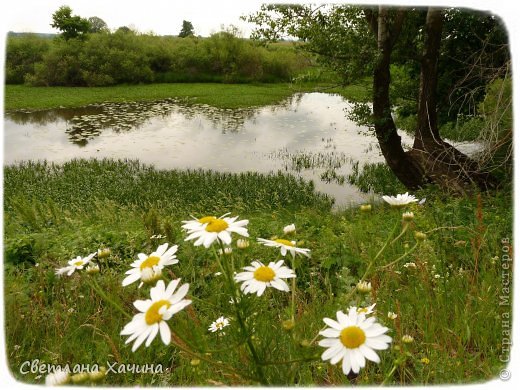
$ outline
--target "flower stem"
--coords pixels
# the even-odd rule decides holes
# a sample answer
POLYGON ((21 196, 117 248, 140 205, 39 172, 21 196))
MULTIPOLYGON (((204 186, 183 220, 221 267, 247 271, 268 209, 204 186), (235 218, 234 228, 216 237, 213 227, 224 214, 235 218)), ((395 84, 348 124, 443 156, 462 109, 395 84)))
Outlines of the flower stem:
POLYGON ((401 260, 406 257, 413 252, 414 252, 418 245, 418 242, 416 242, 414 246, 407 252, 406 252, 398 258, 395 260, 383 266, 378 267, 379 270, 382 270, 388 268, 397 263, 401 260))
POLYGON ((102 298, 125 316, 128 318, 132 318, 132 316, 113 300, 106 295, 97 283, 94 278, 86 278, 87 282, 94 291, 102 298))

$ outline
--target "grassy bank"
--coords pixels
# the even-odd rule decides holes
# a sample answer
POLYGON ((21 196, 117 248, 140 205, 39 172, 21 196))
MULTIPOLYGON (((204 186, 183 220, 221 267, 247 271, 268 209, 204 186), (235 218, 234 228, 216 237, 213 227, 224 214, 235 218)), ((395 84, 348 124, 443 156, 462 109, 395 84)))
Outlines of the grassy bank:
POLYGON ((311 83, 290 84, 286 83, 272 84, 229 84, 207 83, 182 83, 174 84, 121 85, 109 87, 32 87, 24 85, 5 85, 5 110, 35 110, 62 107, 72 107, 83 106, 91 103, 158 100, 173 97, 189 99, 201 104, 208 104, 216 107, 227 108, 248 107, 275 104, 297 92, 316 91, 322 90, 328 92, 341 94, 354 100, 364 99, 367 93, 364 84, 354 85, 343 88, 331 88, 326 85, 311 83))
POLYGON ((363 213, 356 209, 331 213, 329 201, 313 193, 311 186, 282 175, 235 176, 202 172, 159 172, 134 162, 76 161, 59 166, 28 164, 6 167, 4 181, 4 254, 6 339, 8 363, 14 375, 23 382, 41 383, 43 378, 31 373, 23 375, 19 372, 22 362, 38 358, 45 364, 108 363, 162 364, 166 372, 109 374, 104 383, 126 386, 145 385, 257 385, 256 371, 228 297, 213 253, 186 241, 179 222, 192 216, 232 214, 249 219, 250 247, 241 251, 233 241, 233 260, 236 268, 258 258, 266 263, 281 258, 278 251, 257 244, 255 237, 282 237, 282 227, 295 222, 297 246, 311 249, 311 259, 297 258, 295 327, 283 323, 290 317, 290 294, 270 289, 261 297, 243 296, 248 311, 247 321, 255 330, 251 342, 256 347, 266 380, 271 384, 292 385, 409 384, 482 382, 496 377, 501 367, 501 317, 510 309, 500 305, 503 239, 512 236, 511 196, 502 194, 456 199, 429 192, 425 206, 412 205, 408 209, 416 215, 405 232, 376 256, 396 227, 401 230, 401 212, 382 204, 374 204, 371 211, 363 213), (179 244, 179 263, 167 267, 166 278, 180 277, 190 284, 189 296, 193 303, 167 323, 183 340, 186 352, 157 340, 133 353, 119 332, 129 319, 98 296, 91 286, 91 278, 130 316, 136 313, 131 302, 147 297, 147 287, 120 286, 125 273, 139 252, 149 253, 163 242, 179 244), (375 302, 377 321, 388 327, 393 347, 379 352, 381 364, 369 363, 352 382, 341 372, 341 365, 333 366, 319 359, 324 349, 317 345, 323 317, 335 318, 336 309, 346 311, 350 305, 364 306, 375 302), (76 271, 71 277, 58 278, 53 272, 73 257, 109 247, 110 257, 99 260, 102 272, 93 276, 76 271), (373 288, 369 294, 351 293, 375 257, 374 271, 368 275, 373 288), (209 324, 221 315, 231 318, 231 325, 220 335, 207 331, 209 324), (426 231, 427 238, 416 245, 413 231, 426 231), (406 333, 414 338, 410 344, 401 340, 406 333), (394 320, 387 317, 389 310, 398 314, 394 320), (159 234, 165 237, 160 240, 151 237, 159 234))

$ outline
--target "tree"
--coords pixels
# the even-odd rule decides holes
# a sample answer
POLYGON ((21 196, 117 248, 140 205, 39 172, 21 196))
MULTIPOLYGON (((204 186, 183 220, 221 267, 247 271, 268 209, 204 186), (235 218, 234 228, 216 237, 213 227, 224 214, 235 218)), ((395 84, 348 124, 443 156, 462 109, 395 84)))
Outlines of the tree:
POLYGON ((373 79, 372 114, 370 120, 387 164, 401 182, 409 189, 415 189, 427 183, 434 182, 447 189, 462 193, 468 191, 473 184, 485 189, 496 184, 487 172, 482 172, 477 164, 440 137, 438 126, 438 84, 440 49, 443 23, 447 12, 439 8, 417 9, 387 7, 329 6, 314 7, 303 5, 264 5, 258 13, 246 19, 260 26, 253 35, 273 41, 287 33, 305 42, 304 49, 317 54, 323 63, 337 71, 347 82, 370 73, 373 79), (404 151, 392 114, 392 102, 390 98, 391 73, 390 66, 394 63, 407 63, 408 69, 417 69, 420 73, 417 97, 417 124, 413 148, 409 151, 404 151))
POLYGON ((87 19, 90 25, 90 29, 89 32, 92 33, 106 32, 109 30, 107 25, 105 21, 98 17, 94 16, 87 19))
POLYGON ((194 28, 191 22, 184 20, 183 19, 182 28, 179 34, 179 37, 183 38, 194 35, 194 28))
POLYGON ((52 16, 53 22, 50 26, 61 31, 63 36, 66 40, 74 38, 82 37, 90 31, 91 26, 88 20, 79 16, 72 16, 72 9, 67 6, 61 6, 52 16))

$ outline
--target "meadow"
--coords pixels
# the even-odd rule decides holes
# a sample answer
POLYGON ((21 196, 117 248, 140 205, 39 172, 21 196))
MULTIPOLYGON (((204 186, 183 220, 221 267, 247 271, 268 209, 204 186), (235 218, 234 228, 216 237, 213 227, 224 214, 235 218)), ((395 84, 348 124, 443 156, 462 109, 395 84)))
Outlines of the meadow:
MULTIPOLYGON (((470 383, 492 380, 504 366, 503 319, 510 316, 510 305, 500 305, 504 282, 503 261, 511 256, 512 202, 510 190, 455 198, 429 188, 413 194, 425 203, 413 202, 397 210, 378 197, 369 205, 334 211, 330 198, 314 192, 312 184, 281 174, 225 174, 209 171, 159 171, 134 161, 76 160, 64 164, 28 163, 4 167, 4 284, 7 354, 10 370, 19 381, 42 384, 46 375, 20 370, 24 363, 36 359, 45 364, 154 365, 161 365, 161 372, 109 372, 100 383, 110 385, 272 385, 427 384, 470 383), (137 312, 133 300, 149 298, 149 285, 138 288, 136 283, 123 287, 122 282, 139 253, 149 254, 162 244, 178 245, 177 263, 164 267, 160 276, 165 282, 179 278, 189 285, 190 304, 167 321, 172 333, 171 344, 165 345, 158 335, 148 348, 143 344, 134 352, 120 332, 137 312), (336 318, 336 311, 348 312, 350 306, 361 307, 385 327, 392 341, 388 348, 377 351, 381 363, 368 362, 357 374, 345 375, 341 367, 322 360, 323 318, 336 318), (217 252, 219 240, 207 249, 187 239, 182 221, 227 214, 248 220, 249 238, 232 233, 231 251, 217 252), (279 260, 294 270, 297 278, 287 279, 291 292, 268 288, 262 296, 240 294, 232 276, 254 260, 267 264, 279 260), (258 242, 256 238, 293 240, 297 248, 310 249, 310 256, 291 257, 258 242), (98 252, 94 260, 100 272, 77 269, 69 276, 56 274, 70 259, 98 252), (229 319, 229 325, 215 332, 207 329, 221 315, 229 319)), ((88 377, 72 376, 75 383, 90 382, 88 377)))

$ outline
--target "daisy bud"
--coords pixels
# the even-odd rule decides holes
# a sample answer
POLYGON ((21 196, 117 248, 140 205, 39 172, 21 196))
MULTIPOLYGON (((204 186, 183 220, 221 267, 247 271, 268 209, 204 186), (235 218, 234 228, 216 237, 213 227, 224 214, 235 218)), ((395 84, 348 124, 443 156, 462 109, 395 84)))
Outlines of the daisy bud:
POLYGON ((98 253, 97 254, 99 259, 108 257, 111 253, 111 250, 109 248, 105 248, 103 249, 98 249, 98 253))
POLYGON ((89 374, 86 372, 82 372, 72 376, 71 379, 72 383, 77 384, 79 384, 85 382, 89 379, 89 374))
POLYGON ((360 211, 365 212, 370 212, 372 209, 372 205, 368 204, 364 204, 366 205, 361 205, 360 207, 360 211))
POLYGON ((99 265, 95 264, 90 264, 92 265, 87 266, 86 270, 87 274, 91 274, 90 275, 99 273, 100 271, 99 265))
POLYGON ((200 365, 201 362, 200 359, 192 359, 190 362, 191 365, 195 367, 199 365, 200 365))
POLYGON ((423 241, 425 240, 427 236, 426 234, 419 231, 415 231, 417 232, 414 232, 414 236, 417 242, 418 241, 423 241))
POLYGON ((90 372, 89 375, 91 381, 96 382, 101 380, 105 377, 107 373, 107 369, 105 367, 101 367, 96 371, 90 372))
POLYGON ((301 341, 300 344, 301 347, 310 347, 311 345, 310 341, 305 339, 301 341))
POLYGON ((410 335, 406 334, 407 335, 402 336, 402 342, 408 344, 412 343, 414 342, 414 338, 410 335))
POLYGON ((285 330, 289 331, 293 329, 295 326, 295 321, 291 319, 290 319, 282 322, 282 326, 285 330))
POLYGON ((369 282, 364 281, 360 281, 356 286, 357 291, 364 294, 369 293, 372 289, 371 283, 369 282))
POLYGON ((162 271, 155 267, 153 268, 149 267, 145 267, 141 272, 141 279, 144 283, 151 284, 160 279, 162 275, 162 271))
POLYGON ((283 228, 283 233, 287 235, 291 234, 295 234, 296 231, 295 224, 290 224, 292 225, 288 225, 283 228))
POLYGON ((237 242, 237 248, 241 249, 245 249, 249 247, 250 244, 248 240, 244 239, 238 239, 237 242))
POLYGON ((219 249, 218 252, 219 255, 230 255, 232 252, 232 248, 230 247, 225 247, 223 252, 222 249, 219 249))
POLYGON ((420 361, 424 364, 427 365, 431 362, 430 361, 427 357, 422 357, 420 361))
POLYGON ((408 222, 412 221, 414 218, 414 216, 413 212, 406 212, 402 214, 402 217, 403 221, 408 222))
POLYGON ((397 318, 397 314, 395 313, 390 311, 389 313, 388 311, 388 318, 392 320, 395 320, 397 318))

